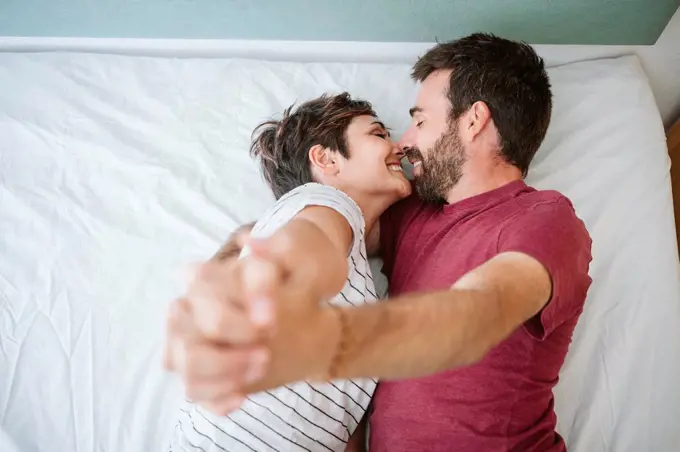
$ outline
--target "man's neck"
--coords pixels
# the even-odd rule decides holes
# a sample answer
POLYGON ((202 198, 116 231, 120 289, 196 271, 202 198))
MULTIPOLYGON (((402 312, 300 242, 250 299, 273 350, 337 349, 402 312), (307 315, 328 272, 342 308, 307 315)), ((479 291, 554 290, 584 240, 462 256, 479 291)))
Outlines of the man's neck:
POLYGON ((471 168, 463 175, 458 183, 447 192, 445 199, 448 204, 453 204, 462 200, 488 192, 501 187, 509 183, 522 179, 521 171, 516 167, 508 165, 496 165, 492 167, 484 170, 475 170, 471 168))

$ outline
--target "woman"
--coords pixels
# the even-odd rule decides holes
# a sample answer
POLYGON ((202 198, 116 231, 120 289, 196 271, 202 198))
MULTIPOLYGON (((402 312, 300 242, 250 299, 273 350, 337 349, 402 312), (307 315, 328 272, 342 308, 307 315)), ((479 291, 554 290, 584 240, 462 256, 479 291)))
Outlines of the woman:
MULTIPOLYGON (((283 231, 295 241, 296 255, 289 257, 303 265, 314 263, 319 270, 312 289, 320 300, 329 300, 332 305, 355 305, 376 301, 374 284, 366 256, 365 235, 389 206, 410 194, 411 186, 401 168, 402 152, 396 145, 368 102, 354 99, 345 93, 335 96, 323 96, 300 105, 293 113, 292 106, 285 111, 282 120, 265 122, 254 130, 251 153, 260 159, 262 173, 277 199, 276 203, 256 224, 252 232, 253 237, 269 237, 283 231)), ((376 385, 374 380, 362 379, 325 384, 299 383, 251 395, 239 409, 224 416, 216 416, 200 406, 200 393, 187 395, 197 402, 183 406, 174 436, 172 450, 235 451, 343 451, 364 415, 376 385)), ((214 407, 214 411, 229 412, 225 407, 214 407)))

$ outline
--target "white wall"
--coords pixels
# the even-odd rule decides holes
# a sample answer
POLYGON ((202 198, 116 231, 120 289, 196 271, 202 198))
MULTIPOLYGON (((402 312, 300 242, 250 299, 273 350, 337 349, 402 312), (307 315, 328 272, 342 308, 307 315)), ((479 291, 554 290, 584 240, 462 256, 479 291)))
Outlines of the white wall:
MULTIPOLYGON (((0 51, 39 51, 62 50, 182 57, 239 57, 303 61, 338 61, 411 63, 430 47, 433 43, 390 43, 334 42, 256 41, 200 40, 103 39, 77 38, 0 38, 0 51)), ((660 111, 667 128, 680 116, 680 9, 678 9, 655 45, 651 46, 574 46, 540 45, 535 47, 550 66, 590 59, 611 57, 634 53, 638 55, 649 78, 660 111)))

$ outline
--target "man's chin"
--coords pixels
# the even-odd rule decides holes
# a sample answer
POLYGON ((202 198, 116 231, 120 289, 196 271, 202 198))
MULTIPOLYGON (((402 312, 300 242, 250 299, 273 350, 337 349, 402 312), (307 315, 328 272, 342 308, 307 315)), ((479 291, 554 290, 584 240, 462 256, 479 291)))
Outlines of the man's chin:
POLYGON ((440 195, 438 191, 433 189, 430 185, 428 185, 425 179, 420 177, 414 179, 414 185, 415 191, 422 200, 428 203, 433 204, 441 204, 445 203, 445 199, 440 195))

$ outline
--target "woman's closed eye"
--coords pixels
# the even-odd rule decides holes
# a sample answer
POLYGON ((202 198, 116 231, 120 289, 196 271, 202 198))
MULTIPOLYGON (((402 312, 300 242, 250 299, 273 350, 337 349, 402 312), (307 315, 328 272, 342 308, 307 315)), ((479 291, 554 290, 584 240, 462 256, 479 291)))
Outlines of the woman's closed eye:
POLYGON ((382 124, 378 124, 376 123, 371 129, 369 133, 382 139, 386 139, 390 138, 390 134, 389 129, 382 124))

